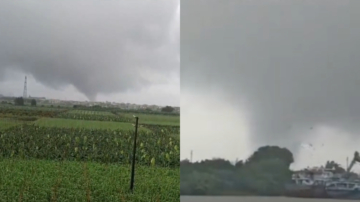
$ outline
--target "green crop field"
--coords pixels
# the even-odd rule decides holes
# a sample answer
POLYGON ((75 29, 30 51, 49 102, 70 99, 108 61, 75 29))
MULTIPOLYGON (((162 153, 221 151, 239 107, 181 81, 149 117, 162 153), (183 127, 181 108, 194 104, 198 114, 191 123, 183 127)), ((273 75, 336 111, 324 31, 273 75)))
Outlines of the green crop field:
POLYGON ((113 113, 106 111, 97 111, 81 110, 71 110, 66 113, 73 114, 89 115, 94 115, 115 116, 113 113))
POLYGON ((22 123, 22 122, 15 120, 7 118, 0 118, 0 130, 3 130, 17 125, 22 123))
POLYGON ((29 106, 22 106, 8 105, 4 105, 0 104, 0 113, 2 109, 3 110, 7 109, 18 110, 25 110, 42 111, 63 111, 67 109, 61 108, 49 107, 45 107, 35 106, 37 107, 29 106))
POLYGON ((174 169, 170 169, 158 167, 136 166, 135 185, 133 194, 129 192, 130 172, 130 165, 105 164, 86 162, 80 162, 68 161, 58 162, 42 160, 0 159, 0 201, 8 202, 11 201, 36 202, 55 201, 95 201, 103 202, 122 201, 126 202, 133 201, 141 201, 148 202, 162 201, 166 202, 179 201, 179 186, 180 182, 179 173, 179 168, 174 169))
POLYGON ((104 111, 95 111, 77 110, 70 110, 72 111, 67 111, 57 114, 57 118, 71 119, 80 120, 99 121, 103 121, 120 122, 134 122, 134 120, 132 116, 131 118, 120 116, 121 115, 116 115, 110 112, 104 111))
POLYGON ((134 133, 134 118, 132 113, 118 113, 104 109, 83 109, 18 106, 5 106, 0 105, 0 201, 136 201, 179 201, 180 195, 179 189, 180 145, 180 117, 176 116, 135 113, 139 118, 139 130, 137 144, 135 184, 134 193, 129 193, 129 185, 134 133))
MULTIPOLYGON (((99 129, 113 129, 134 130, 134 127, 132 123, 119 122, 103 121, 95 121, 79 120, 75 120, 59 118, 42 118, 33 123, 37 125, 47 127, 53 127, 74 128, 78 128, 99 129)), ((149 131, 149 130, 143 127, 140 127, 139 130, 149 131)))
POLYGON ((124 113, 120 113, 121 116, 129 118, 133 118, 133 115, 135 115, 139 117, 140 118, 139 122, 142 124, 146 124, 163 125, 180 126, 180 116, 169 116, 165 115, 147 114, 136 114, 124 113))

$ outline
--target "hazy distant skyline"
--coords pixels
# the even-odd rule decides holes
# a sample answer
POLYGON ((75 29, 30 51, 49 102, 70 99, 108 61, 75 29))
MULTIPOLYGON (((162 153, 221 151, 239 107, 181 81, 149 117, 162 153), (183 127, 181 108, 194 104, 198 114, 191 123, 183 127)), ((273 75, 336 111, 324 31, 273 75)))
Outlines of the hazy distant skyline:
POLYGON ((180 105, 180 71, 179 0, 160 0, 155 2, 145 1, 117 1, 113 2, 89 1, 77 1, 45 2, 33 1, 21 2, 6 0, 0 2, 0 94, 8 95, 21 96, 23 91, 24 76, 28 76, 28 94, 32 96, 41 96, 58 99, 108 101, 178 106, 180 105))
MULTIPOLYGON (((313 0, 294 1, 282 0, 263 1, 211 0, 181 0, 181 159, 190 158, 190 150, 194 151, 194 160, 219 157, 233 161, 237 158, 245 159, 260 146, 275 145, 288 148, 293 152, 295 159, 294 167, 319 166, 329 160, 334 160, 345 167, 347 157, 352 158, 355 151, 360 149, 360 109, 359 105, 360 97, 359 87, 360 83, 360 40, 359 1, 313 0), (305 144, 313 144, 313 149, 305 148, 305 144)), ((354 169, 359 170, 360 166, 355 164, 354 169)))
MULTIPOLYGON (((174 98, 174 105, 170 105, 167 99, 161 90, 166 90, 170 91, 177 86, 172 86, 164 87, 160 90, 158 86, 154 86, 146 90, 142 91, 142 96, 139 97, 139 92, 123 94, 117 94, 115 98, 118 98, 115 100, 110 96, 103 96, 99 94, 95 102, 105 102, 107 101, 121 103, 128 103, 154 105, 164 106, 168 105, 173 106, 181 106, 177 104, 174 98), (153 103, 149 102, 146 96, 153 97, 153 103)), ((47 99, 57 99, 70 101, 89 101, 86 96, 78 92, 76 88, 70 85, 65 88, 58 90, 51 89, 38 82, 30 75, 30 79, 27 75, 27 95, 33 97, 44 97, 47 99), (33 88, 36 90, 35 92, 31 89, 33 88)), ((25 78, 14 80, 9 80, 2 83, 6 89, 7 93, 0 92, 1 95, 18 97, 23 95, 24 81, 25 78)), ((16 73, 14 76, 15 77, 19 76, 16 73)))

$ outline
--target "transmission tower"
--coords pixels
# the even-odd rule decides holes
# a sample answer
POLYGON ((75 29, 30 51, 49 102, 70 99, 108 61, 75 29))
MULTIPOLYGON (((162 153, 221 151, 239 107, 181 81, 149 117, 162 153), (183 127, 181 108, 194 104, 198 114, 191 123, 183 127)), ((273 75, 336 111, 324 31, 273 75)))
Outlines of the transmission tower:
POLYGON ((27 98, 27 77, 25 76, 24 86, 23 97, 23 98, 27 98))

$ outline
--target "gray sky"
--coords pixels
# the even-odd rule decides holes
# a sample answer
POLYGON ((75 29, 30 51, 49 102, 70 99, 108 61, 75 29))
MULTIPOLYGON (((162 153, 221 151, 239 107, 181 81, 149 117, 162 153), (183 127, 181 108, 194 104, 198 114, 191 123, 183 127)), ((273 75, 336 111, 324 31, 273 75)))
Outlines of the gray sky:
POLYGON ((48 2, 40 1, 31 1, 21 2, 9 0, 0 1, 0 94, 21 96, 23 91, 24 76, 28 75, 28 94, 35 96, 42 96, 72 100, 88 100, 111 101, 178 106, 180 102, 180 39, 179 32, 180 14, 179 0, 137 1, 52 1, 48 2))
POLYGON ((266 1, 212 0, 181 0, 181 7, 181 138, 181 159, 189 158, 190 150, 194 149, 194 160, 216 157, 231 159, 245 158, 260 146, 271 144, 290 148, 295 156, 294 168, 324 164, 328 160, 335 160, 345 166, 347 156, 352 157, 355 150, 360 150, 360 54, 360 1, 314 0, 270 0, 266 1), (305 144, 312 144, 315 150, 305 148, 305 144))

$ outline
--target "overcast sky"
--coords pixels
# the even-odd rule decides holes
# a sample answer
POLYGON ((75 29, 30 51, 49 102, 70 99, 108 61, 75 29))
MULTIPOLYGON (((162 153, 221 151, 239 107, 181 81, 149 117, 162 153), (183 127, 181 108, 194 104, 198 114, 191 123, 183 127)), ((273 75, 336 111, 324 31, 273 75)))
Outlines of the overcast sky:
POLYGON ((9 0, 0 1, 0 94, 16 96, 21 96, 23 92, 24 76, 28 76, 28 95, 73 100, 87 100, 110 101, 179 106, 180 102, 180 48, 179 44, 180 14, 179 0, 135 1, 94 1, 90 0, 78 1, 28 1, 24 2, 9 0))
MULTIPOLYGON (((217 157, 226 158, 233 161, 237 158, 245 159, 261 145, 276 145, 289 148, 295 155, 295 168, 325 164, 326 160, 334 160, 345 166, 347 157, 352 158, 355 151, 360 149, 360 13, 360 1, 317 0, 270 0, 266 1, 236 0, 181 0, 181 158, 190 158, 190 150, 194 150, 193 160, 217 157), (309 143, 313 145, 313 149, 308 148, 309 143)), ((360 164, 353 167, 359 171, 360 164)))

